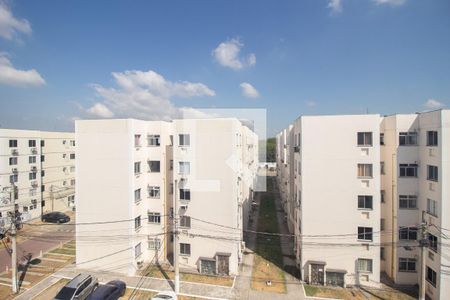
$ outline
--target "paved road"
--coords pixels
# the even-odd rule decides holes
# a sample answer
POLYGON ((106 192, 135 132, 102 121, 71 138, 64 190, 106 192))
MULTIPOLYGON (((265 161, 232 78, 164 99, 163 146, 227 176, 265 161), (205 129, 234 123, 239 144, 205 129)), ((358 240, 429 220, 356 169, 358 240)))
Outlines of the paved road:
MULTIPOLYGON (((18 235, 26 237, 28 239, 17 243, 17 255, 19 263, 23 257, 31 252, 33 258, 39 256, 40 251, 44 252, 58 245, 74 238, 75 227, 72 222, 65 224, 59 224, 55 225, 51 224, 44 224, 39 221, 34 221, 29 225, 25 224, 23 229, 18 231, 18 235)), ((11 257, 9 252, 4 248, 0 248, 0 273, 11 267, 11 257)), ((10 248, 12 243, 7 243, 10 248)))

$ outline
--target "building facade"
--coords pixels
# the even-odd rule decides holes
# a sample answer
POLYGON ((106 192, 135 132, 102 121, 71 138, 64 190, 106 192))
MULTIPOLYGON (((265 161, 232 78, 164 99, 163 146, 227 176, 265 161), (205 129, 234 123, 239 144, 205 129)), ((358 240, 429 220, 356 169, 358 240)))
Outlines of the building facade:
POLYGON ((77 265, 81 267, 108 270, 130 274, 134 274, 147 264, 173 261, 173 243, 178 241, 180 268, 204 273, 221 274, 237 274, 243 248, 242 232, 245 225, 243 215, 247 212, 253 196, 252 191, 257 169, 258 140, 256 135, 236 119, 186 119, 169 122, 125 119, 121 120, 85 120, 76 122, 77 156, 77 178, 76 182, 77 196, 77 265), (174 216, 177 223, 177 230, 173 226, 174 216))
POLYGON ((51 211, 65 211, 74 208, 75 188, 75 144, 74 133, 4 129, 0 129, 0 190, 2 194, 0 206, 1 217, 4 222, 8 222, 7 212, 12 210, 15 202, 15 210, 19 211, 24 221, 40 217, 43 213, 51 211), (12 194, 13 200, 9 194, 12 189, 16 189, 12 194))
POLYGON ((428 299, 444 299, 450 295, 450 251, 448 242, 450 210, 447 191, 449 161, 448 156, 450 117, 450 109, 413 114, 385 116, 373 115, 301 117, 277 136, 278 182, 288 221, 295 235, 297 260, 303 279, 311 283, 335 285, 351 285, 355 284, 376 285, 380 282, 380 275, 385 274, 398 285, 415 285, 421 282, 422 268, 425 281, 425 291, 428 299), (425 245, 423 269, 421 262, 421 244, 425 245))

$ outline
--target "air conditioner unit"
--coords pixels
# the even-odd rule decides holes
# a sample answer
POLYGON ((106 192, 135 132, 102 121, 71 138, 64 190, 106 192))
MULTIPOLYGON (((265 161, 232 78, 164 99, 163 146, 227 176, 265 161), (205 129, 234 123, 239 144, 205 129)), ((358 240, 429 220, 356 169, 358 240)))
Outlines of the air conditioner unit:
POLYGON ((144 264, 143 260, 140 260, 136 262, 137 264, 137 266, 140 270, 142 268, 144 264))
POLYGON ((16 156, 20 154, 19 153, 17 149, 12 149, 11 154, 16 156))
POLYGON ((181 230, 181 233, 187 235, 188 234, 188 230, 184 229, 185 230, 181 230))
POLYGON ((180 209, 185 210, 187 210, 188 206, 187 204, 181 204, 180 207, 180 209))
POLYGON ((38 152, 36 148, 32 148, 31 151, 32 154, 37 154, 38 152))
POLYGON ((37 172, 37 167, 36 166, 32 166, 31 168, 31 172, 37 172))
POLYGON ((17 174, 18 173, 18 169, 16 168, 12 168, 12 173, 17 174))
POLYGON ((31 184, 32 187, 37 187, 38 186, 38 182, 36 181, 32 181, 31 184))

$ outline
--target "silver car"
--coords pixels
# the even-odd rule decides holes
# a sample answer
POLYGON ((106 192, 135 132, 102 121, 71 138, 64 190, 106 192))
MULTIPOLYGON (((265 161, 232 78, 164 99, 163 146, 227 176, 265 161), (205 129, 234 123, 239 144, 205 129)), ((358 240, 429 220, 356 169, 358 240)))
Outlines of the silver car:
POLYGON ((75 277, 67 284, 63 287, 55 297, 54 300, 83 300, 87 298, 94 290, 98 286, 98 282, 97 278, 92 276, 88 274, 80 274, 75 277))

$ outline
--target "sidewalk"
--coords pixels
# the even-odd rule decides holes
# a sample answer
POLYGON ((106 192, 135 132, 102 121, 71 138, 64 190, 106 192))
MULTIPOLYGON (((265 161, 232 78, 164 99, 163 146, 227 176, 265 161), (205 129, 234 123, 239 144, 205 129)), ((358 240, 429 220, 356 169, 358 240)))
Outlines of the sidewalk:
MULTIPOLYGON (((119 279, 126 282, 127 286, 132 287, 140 286, 140 288, 155 291, 162 291, 173 290, 172 286, 173 282, 165 279, 137 276, 125 276, 125 275, 112 272, 107 272, 101 271, 97 272, 90 270, 89 271, 77 268, 74 266, 68 266, 56 272, 51 276, 58 278, 64 278, 71 279, 80 273, 85 272, 93 275, 98 278, 99 282, 105 283, 109 281, 119 279)), ((232 292, 233 288, 229 287, 214 285, 181 281, 180 284, 180 293, 200 297, 208 297, 214 299, 232 299, 232 292)), ((27 291, 31 293, 34 288, 27 291)))

